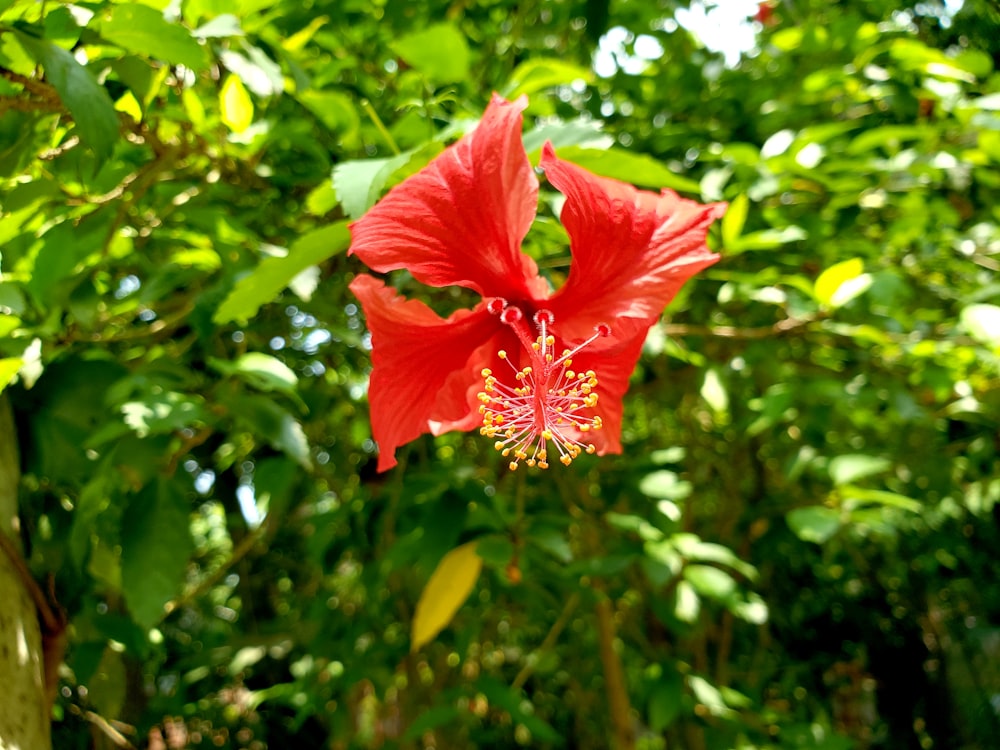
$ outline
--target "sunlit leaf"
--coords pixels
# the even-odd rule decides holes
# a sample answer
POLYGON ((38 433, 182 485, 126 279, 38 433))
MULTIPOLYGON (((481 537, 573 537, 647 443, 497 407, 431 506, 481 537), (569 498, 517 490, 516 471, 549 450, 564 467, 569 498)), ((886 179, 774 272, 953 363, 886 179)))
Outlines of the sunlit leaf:
POLYGON ((864 263, 859 257, 834 264, 821 273, 815 282, 814 295, 820 304, 827 307, 836 308, 842 306, 864 292, 871 286, 872 280, 871 275, 864 272, 864 263))
POLYGON ((320 263, 347 248, 350 238, 346 222, 337 222, 305 234, 293 243, 285 257, 268 257, 253 271, 239 280, 213 315, 213 322, 247 321, 254 316, 261 306, 271 301, 300 273, 307 268, 320 263))
POLYGON ((648 188, 666 188, 691 193, 699 193, 700 187, 695 181, 675 173, 662 163, 648 155, 631 152, 616 148, 598 149, 573 146, 557 150, 559 158, 572 162, 596 174, 648 188))
POLYGON ((734 593, 737 586, 736 582, 729 574, 722 570, 711 566, 694 564, 685 566, 683 574, 685 578, 692 586, 697 593, 703 596, 718 600, 722 600, 734 593))
POLYGON ((447 553, 438 564, 424 588, 417 603, 411 630, 411 651, 417 651, 436 637, 439 632, 449 624, 474 587, 482 566, 482 560, 476 552, 476 542, 469 542, 447 553))
POLYGON ((511 100, 522 95, 530 95, 542 90, 559 85, 567 85, 577 80, 589 82, 593 79, 593 70, 563 60, 548 58, 530 58, 519 64, 511 74, 506 85, 501 88, 501 93, 511 100))
POLYGON ((749 197, 743 193, 730 202, 728 209, 721 222, 721 232, 724 247, 735 244, 739 238, 747 217, 749 206, 749 197))
POLYGON ((0 392, 9 385, 20 369, 23 363, 22 359, 18 357, 9 357, 0 359, 0 392))
POLYGON ((1000 350, 1000 306, 984 303, 967 306, 961 310, 960 319, 963 326, 973 338, 995 350, 1000 350))
POLYGON ((242 133, 252 124, 254 115, 254 105, 250 96, 239 77, 234 74, 228 74, 220 90, 219 99, 220 112, 223 123, 235 133, 242 133))
POLYGON ((822 544, 832 537, 839 530, 841 523, 839 510, 822 506, 810 506, 792 510, 786 516, 786 520, 789 526, 796 535, 804 541, 822 544))
POLYGON ((78 62, 71 53, 47 41, 17 31, 18 39, 44 69, 47 79, 55 88, 60 98, 72 114, 82 141, 92 149, 99 159, 106 159, 110 157, 119 136, 119 119, 107 90, 96 82, 89 71, 78 62))
POLYGON ((123 3, 111 6, 110 14, 101 20, 98 26, 99 32, 104 38, 130 52, 149 56, 169 63, 183 65, 197 72, 208 66, 208 57, 205 50, 184 26, 165 20, 163 13, 147 5, 139 3, 123 3))
POLYGON ((399 37, 390 45, 396 54, 411 66, 422 73, 431 81, 439 84, 463 81, 468 77, 471 60, 471 54, 465 37, 452 23, 440 23, 399 37))
POLYGON ((846 485, 866 477, 883 473, 892 467, 892 462, 884 458, 865 454, 848 454, 835 457, 829 462, 829 472, 831 477, 836 485, 846 485))
POLYGON ((688 623, 694 623, 697 619, 700 612, 700 600, 692 584, 685 580, 680 580, 675 589, 675 605, 674 614, 678 620, 688 623))

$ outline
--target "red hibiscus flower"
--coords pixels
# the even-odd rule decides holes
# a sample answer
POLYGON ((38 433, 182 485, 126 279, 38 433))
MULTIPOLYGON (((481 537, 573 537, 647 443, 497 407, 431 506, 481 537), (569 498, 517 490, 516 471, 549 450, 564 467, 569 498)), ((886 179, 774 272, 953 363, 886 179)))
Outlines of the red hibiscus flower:
POLYGON ((702 205, 665 190, 660 195, 593 174, 557 158, 550 142, 543 147, 540 165, 549 183, 566 196, 560 217, 570 238, 572 262, 567 281, 555 292, 520 246, 537 213, 538 182, 520 140, 525 97, 511 103, 495 95, 477 128, 444 151, 425 168, 399 184, 352 227, 351 252, 378 273, 406 268, 417 281, 433 287, 462 286, 481 296, 481 302, 443 318, 421 301, 406 298, 374 276, 360 273, 349 285, 364 310, 371 336, 373 365, 369 393, 373 435, 380 448, 379 471, 395 466, 395 449, 423 434, 480 428, 511 461, 546 468, 550 455, 566 464, 582 452, 619 453, 623 398, 648 330, 687 279, 719 258, 704 245, 708 226, 725 212, 725 203, 702 205))

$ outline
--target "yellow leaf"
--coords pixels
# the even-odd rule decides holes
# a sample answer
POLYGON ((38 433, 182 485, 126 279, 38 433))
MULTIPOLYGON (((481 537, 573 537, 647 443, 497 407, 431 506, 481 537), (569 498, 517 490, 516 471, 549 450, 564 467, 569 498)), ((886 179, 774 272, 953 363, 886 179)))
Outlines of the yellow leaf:
POLYGON ((114 105, 116 110, 127 114, 131 116, 133 120, 137 123, 141 122, 143 115, 141 106, 131 91, 127 91, 114 105))
POLYGON ((469 542, 449 552, 441 559, 422 592, 417 604, 411 631, 411 651, 417 651, 429 642, 445 627, 450 623, 455 614, 470 594, 480 574, 482 562, 476 551, 476 542, 469 542))
POLYGON ((12 357, 0 359, 0 391, 2 391, 13 379, 24 363, 21 358, 12 357))
POLYGON ((721 222, 721 229, 724 248, 736 244, 740 236, 747 217, 749 206, 749 197, 745 194, 740 194, 730 204, 721 222))
POLYGON ((313 19, 310 24, 286 39, 282 43, 282 47, 289 52, 299 52, 308 44, 319 29, 329 21, 328 16, 321 16, 313 19))
POLYGON ((222 87, 220 94, 220 109, 222 122, 235 133, 243 133, 253 122, 254 108, 253 102, 239 77, 229 73, 222 87))
POLYGON ((854 258, 836 264, 823 271, 816 280, 814 288, 814 296, 824 307, 835 308, 840 307, 865 291, 871 286, 872 278, 869 274, 864 273, 864 265, 862 259, 854 258))

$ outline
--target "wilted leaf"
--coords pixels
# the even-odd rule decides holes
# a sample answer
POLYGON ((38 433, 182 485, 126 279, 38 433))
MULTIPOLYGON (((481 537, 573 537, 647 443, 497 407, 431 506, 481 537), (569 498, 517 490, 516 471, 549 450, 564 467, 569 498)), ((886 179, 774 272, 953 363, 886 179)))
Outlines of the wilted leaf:
POLYGON ((449 624, 474 587, 482 567, 482 561, 476 551, 476 542, 469 542, 447 553, 438 564, 420 595, 412 624, 411 635, 411 651, 417 651, 432 640, 445 627, 449 624))

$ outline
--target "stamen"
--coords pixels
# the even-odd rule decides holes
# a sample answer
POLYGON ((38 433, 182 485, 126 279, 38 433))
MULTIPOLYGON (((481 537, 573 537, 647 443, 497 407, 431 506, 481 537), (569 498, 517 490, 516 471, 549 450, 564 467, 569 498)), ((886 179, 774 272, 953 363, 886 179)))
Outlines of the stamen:
POLYGON ((511 368, 516 386, 501 382, 489 369, 483 369, 484 389, 478 395, 483 422, 480 434, 495 439, 494 447, 505 457, 510 458, 509 469, 516 470, 520 462, 543 469, 549 468, 548 442, 555 444, 560 462, 568 465, 583 452, 593 454, 596 449, 593 443, 584 442, 581 437, 604 426, 600 416, 586 416, 580 410, 596 408, 598 378, 594 371, 578 372, 571 369, 572 357, 599 338, 610 334, 610 327, 604 323, 597 327, 594 335, 574 348, 565 350, 557 358, 554 353, 555 338, 548 332, 555 319, 549 310, 540 310, 532 317, 539 333, 534 342, 530 340, 523 314, 519 308, 505 305, 498 313, 502 321, 514 330, 528 355, 530 364, 519 369, 511 362, 506 351, 500 350, 497 355, 511 368))

